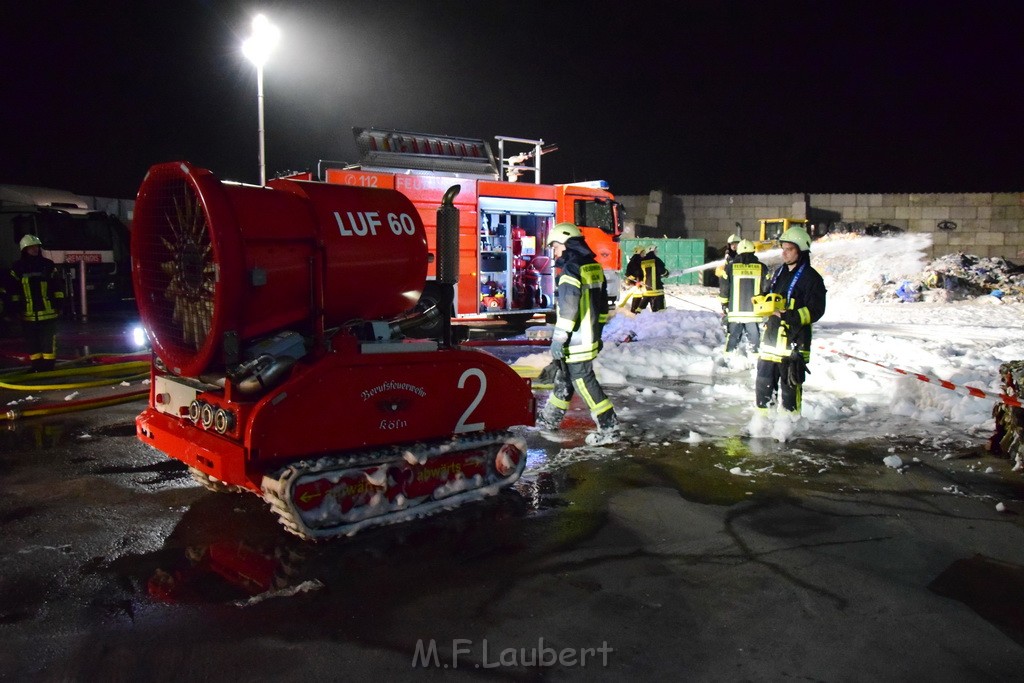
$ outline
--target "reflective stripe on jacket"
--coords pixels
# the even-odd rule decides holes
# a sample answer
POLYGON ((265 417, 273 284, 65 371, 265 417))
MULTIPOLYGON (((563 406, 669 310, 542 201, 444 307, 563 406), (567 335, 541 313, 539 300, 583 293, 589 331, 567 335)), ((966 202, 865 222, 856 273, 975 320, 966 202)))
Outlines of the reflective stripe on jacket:
POLYGON ((570 248, 574 238, 567 242, 562 269, 558 281, 556 310, 557 314, 556 327, 570 333, 564 360, 569 363, 593 360, 599 353, 601 346, 601 334, 608 317, 608 305, 606 283, 602 266, 594 260, 593 255, 583 241, 582 247, 585 251, 570 248))
POLYGON ((34 322, 56 319, 59 313, 59 305, 63 302, 64 296, 54 263, 49 259, 39 256, 26 256, 14 262, 9 274, 10 282, 7 287, 10 294, 11 303, 22 311, 22 317, 25 321, 34 322))
POLYGON ((652 253, 650 253, 641 260, 641 268, 645 285, 644 296, 651 297, 663 295, 663 278, 668 274, 663 261, 652 253))
MULTIPOLYGON (((792 325, 783 321, 779 316, 769 316, 764 320, 758 358, 774 362, 780 362, 789 356, 793 349, 798 349, 805 360, 809 360, 812 337, 812 324, 821 318, 825 311, 827 291, 820 274, 810 266, 809 254, 805 251, 792 271, 783 265, 778 268, 764 293, 778 293, 786 297, 787 313, 794 311, 799 322, 792 325), (794 285, 793 278, 798 278, 794 285)), ((787 315, 789 319, 795 316, 787 315)))
POLYGON ((742 254, 740 257, 727 265, 720 281, 720 302, 727 307, 727 318, 729 322, 760 322, 762 317, 754 314, 752 297, 759 295, 768 284, 766 276, 767 269, 751 253, 749 260, 745 258, 748 254, 742 254))

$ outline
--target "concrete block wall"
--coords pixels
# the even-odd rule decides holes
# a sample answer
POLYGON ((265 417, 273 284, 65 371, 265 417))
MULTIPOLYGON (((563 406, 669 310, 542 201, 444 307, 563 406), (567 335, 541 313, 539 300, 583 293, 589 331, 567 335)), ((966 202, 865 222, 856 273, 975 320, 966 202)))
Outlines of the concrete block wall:
POLYGON ((656 190, 648 195, 620 197, 629 217, 645 225, 655 225, 668 237, 704 238, 711 247, 722 247, 729 235, 738 231, 744 238, 757 238, 759 230, 758 220, 765 218, 807 218, 824 222, 886 223, 911 232, 927 232, 933 236, 932 258, 951 253, 963 252, 985 257, 1000 257, 1020 263, 1024 261, 1024 193, 807 194, 803 193, 764 195, 672 195, 656 190), (938 224, 951 221, 957 225, 953 230, 940 229, 938 224))
POLYGON ((655 228, 663 237, 685 237, 686 235, 678 234, 679 229, 685 222, 682 205, 682 197, 659 190, 653 190, 647 195, 616 197, 624 206, 628 218, 627 222, 626 231, 628 237, 635 237, 635 225, 641 225, 655 228))
POLYGON ((705 238, 710 246, 722 248, 730 235, 735 233, 744 238, 756 239, 759 235, 759 220, 765 218, 787 217, 802 218, 806 217, 806 208, 803 194, 749 194, 745 195, 690 195, 682 197, 683 212, 687 219, 688 238, 705 238))

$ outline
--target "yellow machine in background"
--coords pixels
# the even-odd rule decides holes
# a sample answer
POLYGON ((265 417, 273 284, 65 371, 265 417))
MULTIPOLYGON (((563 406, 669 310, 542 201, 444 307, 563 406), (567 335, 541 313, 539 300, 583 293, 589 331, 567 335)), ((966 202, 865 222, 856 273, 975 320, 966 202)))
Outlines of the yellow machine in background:
POLYGON ((779 247, 778 238, 787 230, 793 226, 800 226, 806 229, 807 219, 783 218, 770 218, 759 220, 760 230, 759 239, 755 241, 755 251, 762 251, 779 247))

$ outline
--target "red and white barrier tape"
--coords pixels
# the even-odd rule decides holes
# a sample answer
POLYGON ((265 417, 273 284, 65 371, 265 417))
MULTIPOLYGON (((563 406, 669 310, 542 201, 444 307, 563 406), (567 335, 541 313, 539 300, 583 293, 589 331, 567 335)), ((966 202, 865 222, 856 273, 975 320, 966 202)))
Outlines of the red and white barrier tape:
POLYGON ((923 382, 937 385, 943 388, 974 397, 997 401, 1020 408, 1024 408, 1019 398, 1001 393, 996 394, 972 387, 960 386, 944 380, 936 379, 920 373, 909 371, 890 365, 862 358, 834 349, 819 345, 817 348, 848 358, 871 364, 897 373, 915 378, 923 382))

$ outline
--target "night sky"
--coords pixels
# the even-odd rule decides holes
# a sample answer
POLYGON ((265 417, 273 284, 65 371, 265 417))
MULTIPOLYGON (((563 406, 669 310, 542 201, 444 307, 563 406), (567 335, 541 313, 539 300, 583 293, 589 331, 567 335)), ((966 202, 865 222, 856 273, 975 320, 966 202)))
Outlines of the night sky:
POLYGON ((493 143, 493 135, 540 138, 560 148, 543 158, 545 182, 606 178, 618 194, 642 194, 654 189, 691 193, 1022 191, 1021 160, 1024 147, 1024 3, 916 1, 714 2, 419 1, 239 2, 5 2, 0 10, 1 183, 44 185, 102 197, 133 197, 149 165, 182 158, 208 168, 223 179, 258 182, 256 76, 239 49, 258 10, 282 30, 282 42, 265 69, 267 174, 316 168, 318 160, 357 161, 351 128, 365 126, 483 138, 493 143))

